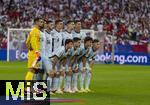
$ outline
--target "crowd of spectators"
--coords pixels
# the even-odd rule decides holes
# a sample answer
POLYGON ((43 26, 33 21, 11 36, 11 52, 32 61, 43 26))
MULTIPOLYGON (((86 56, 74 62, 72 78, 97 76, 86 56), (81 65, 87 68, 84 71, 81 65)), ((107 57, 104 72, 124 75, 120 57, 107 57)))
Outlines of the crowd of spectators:
MULTIPOLYGON (((16 28, 30 28, 32 25, 34 17, 38 16, 42 16, 46 19, 57 20, 55 19, 60 19, 64 20, 64 22, 70 19, 79 19, 82 21, 82 25, 84 29, 94 29, 92 30, 103 32, 101 31, 106 31, 107 35, 109 36, 115 35, 117 40, 116 39, 116 43, 123 44, 127 43, 131 43, 132 41, 136 41, 137 44, 147 44, 149 40, 150 30, 150 0, 0 0, 0 44, 1 42, 0 48, 4 48, 6 47, 5 43, 7 42, 6 37, 7 27, 16 28)), ((105 42, 106 40, 107 44, 111 43, 112 42, 107 42, 109 38, 111 38, 106 36, 105 42)))

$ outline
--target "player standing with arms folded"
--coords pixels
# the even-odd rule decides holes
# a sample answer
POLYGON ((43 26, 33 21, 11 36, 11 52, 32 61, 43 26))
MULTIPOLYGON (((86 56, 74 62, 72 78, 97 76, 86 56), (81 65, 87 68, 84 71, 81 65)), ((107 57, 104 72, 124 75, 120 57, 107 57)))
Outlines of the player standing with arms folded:
POLYGON ((81 46, 81 50, 77 59, 78 59, 79 68, 80 78, 80 91, 78 92, 85 92, 84 85, 85 76, 86 68, 87 57, 89 56, 91 47, 92 47, 92 43, 93 39, 90 37, 86 37, 84 40, 84 46, 81 46))
MULTIPOLYGON (((58 68, 57 64, 59 64, 59 65, 64 67, 64 64, 66 64, 65 62, 63 65, 63 60, 67 58, 71 53, 71 48, 73 47, 72 40, 70 39, 66 39, 65 44, 65 45, 59 48, 60 49, 56 51, 56 50, 53 52, 51 57, 50 58, 50 59, 52 63, 52 68, 51 69, 56 72, 56 76, 58 79, 61 74, 62 70, 63 69, 58 68)), ((57 92, 55 93, 63 93, 61 89, 61 87, 57 86, 55 88, 54 86, 54 90, 57 92)))
POLYGON ((78 59, 77 59, 79 55, 81 50, 80 46, 81 42, 81 39, 77 37, 76 37, 74 38, 73 39, 73 48, 71 49, 72 51, 70 61, 69 66, 72 70, 73 74, 72 75, 72 89, 73 93, 76 92, 78 92, 77 81, 78 83, 78 71, 79 73, 78 66, 78 59))

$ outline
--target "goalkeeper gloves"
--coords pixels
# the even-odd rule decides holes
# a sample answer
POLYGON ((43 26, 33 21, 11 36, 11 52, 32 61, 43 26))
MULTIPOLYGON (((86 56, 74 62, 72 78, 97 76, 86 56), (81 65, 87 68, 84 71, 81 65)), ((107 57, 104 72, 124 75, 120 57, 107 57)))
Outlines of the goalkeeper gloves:
POLYGON ((36 53, 37 61, 40 61, 41 59, 41 55, 39 51, 34 52, 36 53))
POLYGON ((37 64, 41 59, 40 52, 38 51, 34 52, 36 53, 36 58, 32 65, 33 68, 35 68, 37 64))

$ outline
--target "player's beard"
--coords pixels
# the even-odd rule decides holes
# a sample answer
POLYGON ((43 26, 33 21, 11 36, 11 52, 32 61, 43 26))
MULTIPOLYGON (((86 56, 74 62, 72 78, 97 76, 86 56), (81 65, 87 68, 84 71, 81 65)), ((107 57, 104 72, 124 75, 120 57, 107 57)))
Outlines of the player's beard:
POLYGON ((44 29, 44 26, 39 26, 40 31, 41 30, 44 29))

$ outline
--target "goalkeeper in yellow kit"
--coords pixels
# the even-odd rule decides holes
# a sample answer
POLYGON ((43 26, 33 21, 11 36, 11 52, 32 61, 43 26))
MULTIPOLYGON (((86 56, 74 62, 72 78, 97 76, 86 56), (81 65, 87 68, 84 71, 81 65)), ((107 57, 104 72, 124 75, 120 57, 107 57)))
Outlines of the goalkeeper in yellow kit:
POLYGON ((35 18, 34 21, 34 26, 29 34, 27 38, 26 44, 28 48, 28 71, 26 75, 25 80, 33 80, 33 75, 38 72, 39 68, 40 64, 39 66, 38 60, 39 62, 41 58, 40 49, 40 29, 43 25, 43 19, 41 18, 35 18))

